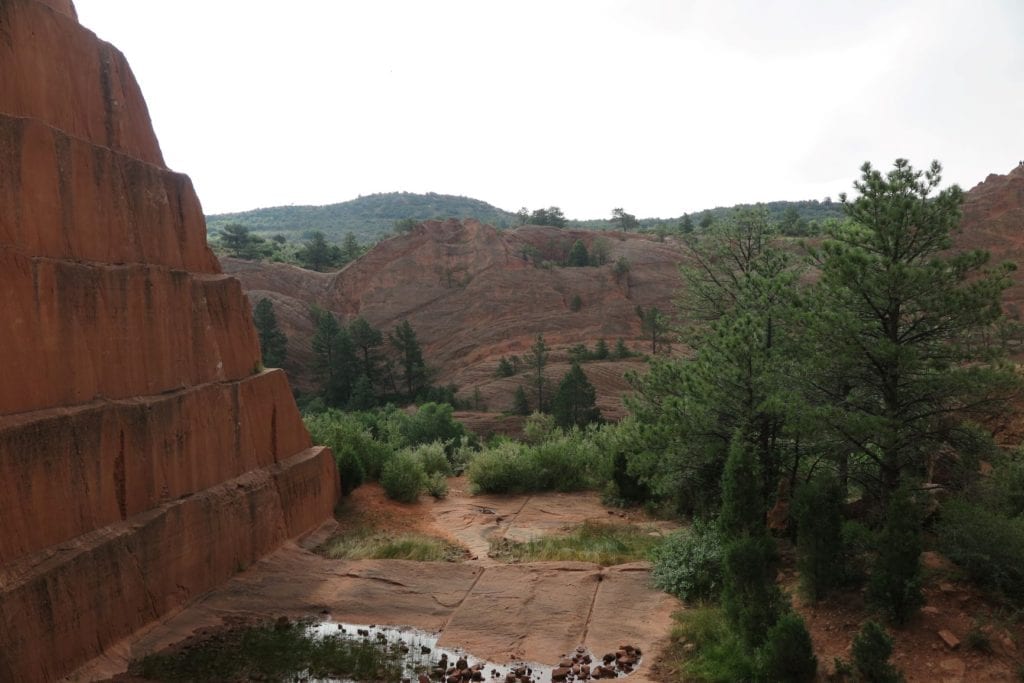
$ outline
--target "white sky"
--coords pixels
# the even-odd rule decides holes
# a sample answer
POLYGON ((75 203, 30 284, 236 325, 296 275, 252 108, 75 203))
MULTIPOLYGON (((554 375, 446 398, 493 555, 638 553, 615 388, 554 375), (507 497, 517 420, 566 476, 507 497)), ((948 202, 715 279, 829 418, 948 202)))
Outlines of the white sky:
POLYGON ((935 157, 944 163, 946 179, 970 188, 991 172, 1006 173, 1024 158, 1024 3, 1020 0, 874 0, 785 2, 768 0, 407 0, 75 0, 81 23, 125 52, 142 86, 168 166, 191 175, 208 214, 287 204, 328 204, 375 192, 406 191, 467 195, 509 210, 559 205, 570 218, 606 218, 616 206, 642 217, 673 216, 719 205, 780 199, 819 199, 849 189, 863 160, 885 167, 900 156, 921 167, 935 157))

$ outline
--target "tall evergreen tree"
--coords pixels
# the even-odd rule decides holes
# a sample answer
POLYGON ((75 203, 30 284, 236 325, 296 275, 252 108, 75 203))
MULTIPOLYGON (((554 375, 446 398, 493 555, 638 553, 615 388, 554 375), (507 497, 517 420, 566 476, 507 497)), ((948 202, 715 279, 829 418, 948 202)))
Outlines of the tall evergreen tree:
POLYGON ((651 340, 651 353, 656 355, 658 347, 668 330, 668 322, 665 317, 658 308, 652 307, 645 309, 640 306, 636 306, 636 313, 641 321, 641 327, 643 334, 651 340))
POLYGON ((360 356, 361 374, 365 375, 372 384, 377 381, 379 374, 380 355, 379 350, 383 345, 383 336, 381 331, 371 326, 365 319, 360 316, 354 319, 348 326, 349 335, 360 356))
POLYGON ((260 344, 263 365, 267 367, 280 367, 286 358, 287 354, 287 336, 280 330, 272 302, 266 298, 262 298, 254 308, 254 324, 257 330, 260 344))
POLYGON ((573 362, 571 368, 561 380, 552 405, 552 413, 558 426, 565 428, 576 426, 581 427, 601 419, 600 412, 596 405, 596 391, 577 362, 573 362))
POLYGON ((545 395, 545 389, 547 382, 544 373, 548 361, 549 351, 542 334, 538 334, 535 342, 530 349, 530 353, 527 357, 527 362, 532 370, 531 380, 534 386, 537 399, 536 410, 545 413, 547 406, 545 395))
POLYGON ((403 320, 388 337, 392 345, 399 353, 399 365, 401 369, 407 397, 412 400, 426 384, 427 376, 427 371, 421 348, 414 330, 407 320, 403 320))
POLYGON ((332 313, 314 307, 310 312, 314 322, 315 329, 311 344, 315 356, 314 367, 323 378, 322 397, 327 404, 333 406, 345 406, 349 400, 355 383, 359 375, 358 361, 355 348, 346 329, 341 327, 332 313))
POLYGON ((812 395, 823 405, 822 424, 851 456, 859 480, 884 502, 900 487, 907 476, 923 477, 929 458, 945 449, 953 453, 964 436, 965 420, 981 421, 1002 410, 1019 385, 1011 370, 1000 364, 1002 349, 986 343, 985 335, 1001 322, 1001 293, 1010 283, 1010 264, 987 271, 988 254, 977 250, 950 253, 951 233, 959 224, 962 190, 954 185, 940 191, 941 166, 935 161, 927 171, 916 171, 906 160, 898 159, 886 175, 864 163, 854 200, 841 195, 848 221, 832 226, 823 247, 815 253, 822 275, 812 299, 806 326, 815 349, 808 356, 812 395))

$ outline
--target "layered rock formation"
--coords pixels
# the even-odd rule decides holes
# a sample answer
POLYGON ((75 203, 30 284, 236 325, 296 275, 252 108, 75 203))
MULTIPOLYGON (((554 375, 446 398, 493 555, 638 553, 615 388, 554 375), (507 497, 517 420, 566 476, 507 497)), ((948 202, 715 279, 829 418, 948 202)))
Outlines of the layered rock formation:
POLYGON ((166 170, 141 92, 122 54, 79 25, 71 0, 1 0, 0 13, 0 328, 5 364, 0 385, 0 681, 54 680, 140 627, 176 609, 330 515, 339 491, 331 453, 312 447, 282 372, 262 370, 250 309, 237 281, 224 274, 206 244, 202 212, 188 177, 166 170))

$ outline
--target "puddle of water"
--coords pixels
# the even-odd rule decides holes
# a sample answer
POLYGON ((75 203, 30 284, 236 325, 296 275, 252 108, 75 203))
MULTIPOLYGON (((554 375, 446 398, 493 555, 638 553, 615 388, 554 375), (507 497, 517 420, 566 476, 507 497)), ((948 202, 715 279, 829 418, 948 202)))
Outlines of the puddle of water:
MULTIPOLYGON (((433 681, 447 681, 450 669, 464 658, 470 668, 480 668, 469 680, 490 683, 543 683, 556 680, 568 683, 592 679, 569 673, 556 679, 552 675, 554 670, 558 676, 562 669, 533 662, 516 661, 500 664, 475 658, 459 648, 449 649, 437 645, 440 634, 404 627, 353 624, 344 622, 324 621, 308 625, 309 633, 320 637, 339 634, 353 638, 361 638, 404 653, 403 679, 415 683, 423 673, 433 681)), ((568 657, 581 660, 588 656, 592 661, 589 665, 595 668, 602 664, 601 658, 579 649, 568 657)), ((298 675, 296 680, 312 683, 355 683, 348 679, 314 679, 298 675)), ((624 677, 629 675, 616 669, 613 662, 607 674, 601 680, 624 677)), ((640 659, 638 655, 634 667, 639 665, 640 659)))

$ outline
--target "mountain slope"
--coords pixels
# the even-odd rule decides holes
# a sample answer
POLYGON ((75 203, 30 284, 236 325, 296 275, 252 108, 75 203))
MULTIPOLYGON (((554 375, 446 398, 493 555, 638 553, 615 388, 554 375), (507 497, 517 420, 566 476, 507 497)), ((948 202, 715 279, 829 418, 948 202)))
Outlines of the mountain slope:
POLYGON ((324 206, 284 206, 256 209, 244 212, 207 216, 208 231, 219 229, 230 223, 241 223, 257 233, 272 234, 278 233, 299 238, 310 231, 322 231, 331 239, 337 241, 347 232, 351 232, 362 242, 373 242, 393 231, 395 221, 411 219, 417 222, 430 219, 472 218, 500 227, 507 227, 515 221, 513 214, 476 199, 435 193, 421 194, 402 192, 372 194, 345 202, 324 206))
MULTIPOLYGON (((344 323, 359 315, 386 332, 407 318, 418 334, 428 363, 437 369, 437 384, 458 384, 465 398, 476 389, 492 411, 509 410, 516 385, 526 383, 525 372, 508 379, 494 377, 501 356, 524 355, 540 333, 553 350, 548 375, 555 383, 568 368, 568 347, 582 343, 592 346, 603 337, 611 347, 621 337, 634 351, 650 350, 642 335, 635 307, 656 307, 667 313, 681 282, 678 275, 679 249, 672 241, 660 242, 648 235, 575 231, 536 226, 501 231, 473 220, 420 223, 410 234, 389 238, 334 275, 311 273, 284 264, 266 264, 224 259, 224 269, 239 278, 252 300, 270 297, 289 340, 289 359, 284 365, 298 387, 311 390, 318 380, 310 371, 312 326, 307 311, 312 303, 336 313, 344 323), (571 268, 549 265, 563 260, 576 239, 590 248, 604 239, 610 256, 608 265, 571 268), (613 265, 620 257, 630 262, 630 272, 616 276, 613 265), (573 296, 580 297, 581 309, 572 312, 573 296), (534 252, 541 254, 538 259, 525 258, 534 252)), ((597 386, 601 409, 613 416, 622 414, 620 395, 625 386, 623 375, 627 369, 643 367, 640 359, 587 363, 585 368, 597 386)))

